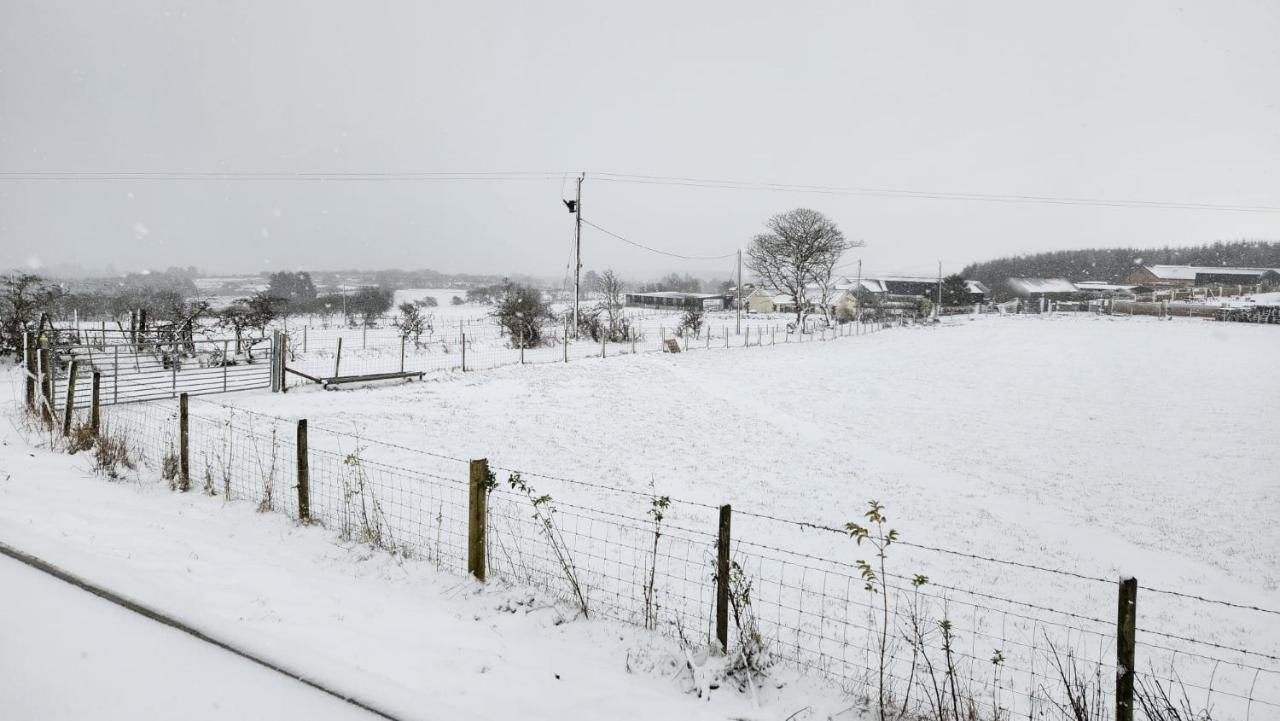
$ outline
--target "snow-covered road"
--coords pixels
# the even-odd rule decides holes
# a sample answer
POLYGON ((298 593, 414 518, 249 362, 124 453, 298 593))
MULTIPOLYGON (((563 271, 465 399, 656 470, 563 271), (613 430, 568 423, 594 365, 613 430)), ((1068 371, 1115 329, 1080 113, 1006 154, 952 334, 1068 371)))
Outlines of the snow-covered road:
POLYGON ((307 718, 319 721, 363 721, 377 717, 289 678, 113 604, 8 557, 0 556, 0 619, 4 620, 0 647, 0 718, 14 720, 69 721, 91 718, 103 721, 182 718, 192 721, 243 719, 307 718))

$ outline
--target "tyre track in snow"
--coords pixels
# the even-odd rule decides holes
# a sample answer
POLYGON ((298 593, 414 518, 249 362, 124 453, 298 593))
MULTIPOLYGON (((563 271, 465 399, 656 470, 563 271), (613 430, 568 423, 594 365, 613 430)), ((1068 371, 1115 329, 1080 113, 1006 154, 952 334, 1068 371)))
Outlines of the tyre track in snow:
POLYGON ((340 692, 311 679, 306 676, 209 635, 166 613, 91 582, 80 576, 33 555, 0 541, 0 553, 79 589, 146 618, 174 629, 340 700, 380 718, 392 721, 401 721, 401 718, 379 708, 373 704, 340 692))

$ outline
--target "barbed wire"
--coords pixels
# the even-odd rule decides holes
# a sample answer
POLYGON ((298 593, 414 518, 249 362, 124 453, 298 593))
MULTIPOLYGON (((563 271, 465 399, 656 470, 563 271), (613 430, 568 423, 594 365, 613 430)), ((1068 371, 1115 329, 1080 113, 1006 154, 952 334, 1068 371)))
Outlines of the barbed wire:
POLYGON ((1252 605, 1231 602, 1207 598, 1202 596, 1175 591, 1143 586, 1142 591, 1166 595, 1239 609, 1253 611, 1275 615, 1280 615, 1280 610, 1275 610, 1252 605))
MULTIPOLYGON (((898 539, 897 544, 906 547, 1057 575, 1080 580, 1111 585, 1117 580, 1026 562, 1006 559, 898 539)), ((652 500, 653 493, 532 471, 517 469, 491 463, 490 468, 535 478, 539 478, 652 500)), ((782 517, 770 514, 734 508, 734 515, 747 517, 847 536, 849 530, 814 522, 782 517)), ((1280 611, 1174 591, 1143 586, 1144 591, 1173 596, 1215 605, 1276 615, 1280 615, 1280 611)), ((470 461, 430 451, 406 446, 387 441, 365 439, 370 443, 462 463, 470 461)), ((718 505, 669 496, 670 502, 711 511, 719 510, 718 505)), ((291 423, 295 421, 255 411, 250 411, 206 398, 203 401, 239 411, 267 416, 283 422, 291 423)), ((359 438, 356 434, 312 425, 314 430, 359 438)))

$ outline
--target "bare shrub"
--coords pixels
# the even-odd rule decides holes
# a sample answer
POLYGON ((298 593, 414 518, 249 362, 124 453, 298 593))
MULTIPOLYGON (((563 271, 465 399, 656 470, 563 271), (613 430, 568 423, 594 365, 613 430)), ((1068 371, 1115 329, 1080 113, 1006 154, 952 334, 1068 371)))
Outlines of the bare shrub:
POLYGON ((1187 686, 1176 676, 1162 685, 1161 680, 1151 676, 1138 676, 1137 692, 1138 704, 1148 721, 1213 721, 1212 710, 1206 707, 1197 707, 1187 693, 1187 686))
POLYGON ((1191 702, 1184 685, 1178 677, 1163 683, 1157 678, 1138 675, 1137 679, 1136 694, 1139 706, 1149 721, 1212 721, 1211 709, 1207 707, 1199 707, 1191 702))
POLYGON ((178 490, 179 486, 179 460, 171 447, 162 459, 161 475, 164 480, 168 482, 170 490, 178 490))
POLYGON ((211 467, 206 461, 203 474, 203 490, 205 494, 212 497, 218 495, 213 472, 211 467))
POLYGON ((94 472, 112 480, 119 480, 123 478, 125 470, 136 470, 136 463, 131 454, 126 437, 123 432, 117 431, 113 433, 99 435, 94 446, 94 472))
POLYGON ((680 337, 696 337, 700 336, 704 321, 705 315, 701 306, 696 306, 686 310, 682 316, 675 330, 676 335, 680 337))
POLYGON ((264 455, 258 444, 251 426, 249 435, 253 442, 257 463, 262 475, 262 494, 257 507, 258 512, 270 512, 275 510, 274 503, 275 478, 278 453, 277 429, 273 426, 270 438, 270 448, 268 453, 264 455))
POLYGON ((577 571, 568 547, 554 521, 555 508, 550 495, 538 495, 533 487, 523 481, 518 472, 513 472, 509 477, 508 482, 511 488, 524 494, 529 500, 534 510, 534 518, 538 523, 541 531, 548 542, 584 618, 589 618, 589 609, 586 597, 577 575, 577 571))
POLYGON ((647 577, 644 588, 644 627, 649 630, 655 629, 657 624, 657 616, 659 609, 655 599, 656 569, 660 539, 662 534, 662 524, 666 511, 669 507, 671 502, 668 496, 651 495, 651 507, 648 512, 652 523, 653 543, 650 556, 647 577))
POLYGON ((340 532, 343 538, 369 544, 387 551, 397 551, 397 546, 373 487, 368 478, 358 449, 344 457, 343 464, 347 471, 339 475, 343 488, 343 499, 344 513, 340 532))
POLYGON ((740 690, 750 689, 754 695, 757 679, 763 679, 776 660, 760 630, 758 617, 753 606, 752 582, 737 561, 730 564, 728 596, 734 624, 738 637, 737 656, 730 655, 726 668, 727 676, 738 680, 740 690))
POLYGON ((73 426, 71 433, 66 440, 66 449, 68 454, 73 454, 83 451, 87 451, 91 449, 95 446, 97 435, 89 424, 78 420, 73 426))
POLYGON ((1105 682, 1101 662, 1096 663, 1094 668, 1089 668, 1087 663, 1079 661, 1071 649, 1061 652, 1045 634, 1049 649, 1049 658, 1063 694, 1059 697, 1045 690, 1047 698, 1063 719, 1070 721, 1105 721, 1108 717, 1105 693, 1105 682))

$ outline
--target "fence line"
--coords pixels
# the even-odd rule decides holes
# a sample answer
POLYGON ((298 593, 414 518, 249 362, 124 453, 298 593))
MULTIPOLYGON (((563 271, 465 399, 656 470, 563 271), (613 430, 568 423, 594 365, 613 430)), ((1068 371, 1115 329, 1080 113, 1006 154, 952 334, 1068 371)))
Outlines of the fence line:
MULTIPOLYGON (((486 464, 484 531, 480 537, 490 580, 531 586, 583 614, 642 626, 697 647, 713 641, 722 585, 732 607, 727 668, 759 673, 775 662, 817 673, 861 698, 876 697, 881 671, 895 700, 913 693, 912 708, 919 711, 940 702, 927 691, 939 678, 953 679, 952 691, 985 712, 1028 714, 1066 702, 1060 676, 1065 658, 1100 700, 1117 702, 1109 680, 1116 671, 1116 621, 1099 614, 1024 599, 995 588, 972 589, 945 578, 928 579, 874 567, 870 582, 861 565, 789 544, 778 529, 796 525, 840 534, 850 555, 853 547, 844 530, 735 508, 734 515, 773 527, 740 526, 729 542, 728 567, 722 571, 713 505, 672 499, 660 515, 657 496, 589 482, 557 479, 611 495, 612 501, 597 507, 543 485, 556 477, 486 464), (882 633, 888 658, 879 659, 882 633)), ((186 416, 188 432, 180 435, 179 401, 126 404, 102 408, 100 439, 115 439, 124 454, 112 464, 94 453, 103 474, 159 476, 172 485, 300 519, 305 496, 308 517, 352 543, 363 543, 426 559, 442 572, 467 573, 474 497, 470 461, 311 426, 300 437, 298 422, 192 398, 186 416), (178 470, 184 436, 190 460, 187 474, 178 470)), ((1132 673, 1140 683, 1177 684, 1214 702, 1216 718, 1248 718, 1255 708, 1280 708, 1280 660, 1270 652, 1135 624, 1142 653, 1132 673)), ((961 553, 1040 578, 1093 590, 1098 578, 1069 571, 961 553)), ((1270 614, 1268 609, 1161 591, 1156 594, 1234 614, 1270 614)), ((901 546, 946 555, 957 552, 903 541, 901 546)), ((83 427, 92 409, 74 407, 77 428, 83 427)))

